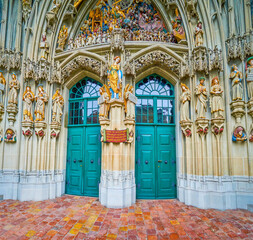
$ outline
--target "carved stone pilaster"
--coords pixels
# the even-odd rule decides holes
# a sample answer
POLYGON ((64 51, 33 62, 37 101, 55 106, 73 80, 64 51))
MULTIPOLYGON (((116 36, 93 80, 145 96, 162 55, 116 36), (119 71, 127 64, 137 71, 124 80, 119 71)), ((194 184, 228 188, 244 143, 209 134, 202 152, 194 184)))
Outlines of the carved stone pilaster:
POLYGON ((242 60, 243 60, 244 57, 242 51, 242 38, 241 36, 237 36, 233 35, 233 36, 229 38, 226 40, 227 50, 227 56, 228 62, 232 60, 232 59, 236 59, 238 58, 242 60))
POLYGON ((181 128, 182 132, 185 137, 191 137, 192 135, 192 123, 193 125, 192 121, 180 121, 181 128))
POLYGON ((247 105, 248 109, 248 113, 252 118, 253 120, 253 100, 249 100, 251 101, 248 101, 247 105))
POLYGON ((16 121, 16 116, 18 112, 18 108, 16 104, 9 104, 7 107, 8 117, 8 121, 9 121, 11 126, 13 126, 15 121, 16 121))
POLYGON ((214 50, 209 49, 208 53, 209 57, 208 60, 209 58, 209 71, 214 70, 223 71, 223 66, 222 51, 218 49, 217 44, 214 49, 214 50))
POLYGON ((208 66, 207 55, 207 51, 206 47, 202 46, 197 46, 199 47, 195 47, 193 51, 193 57, 192 55, 193 61, 193 67, 195 71, 200 72, 206 72, 204 73, 208 74, 208 66))
POLYGON ((51 125, 50 123, 50 137, 53 138, 58 138, 60 134, 61 128, 61 126, 60 125, 56 123, 52 123, 51 125))
POLYGON ((223 118, 219 118, 215 119, 212 119, 211 121, 212 129, 211 127, 212 133, 216 136, 222 134, 224 130, 224 125, 225 119, 223 118))
POLYGON ((112 32, 111 38, 112 36, 111 43, 111 51, 118 50, 122 50, 123 52, 124 48, 124 38, 122 29, 118 28, 114 28, 112 32))
POLYGON ((33 122, 23 121, 22 124, 22 131, 23 135, 29 139, 30 139, 31 135, 32 137, 33 131, 33 122))
POLYGON ((4 107, 1 103, 0 105, 0 123, 2 121, 4 112, 4 107))
POLYGON ((44 122, 35 122, 34 127, 35 125, 35 135, 40 138, 42 139, 45 135, 45 130, 47 126, 48 125, 44 122))
POLYGON ((231 111, 231 115, 236 119, 236 123, 240 123, 241 122, 241 118, 245 115, 245 102, 243 101, 235 101, 231 103, 230 102, 231 111))
POLYGON ((208 134, 209 124, 209 120, 207 119, 197 119, 195 123, 196 123, 197 132, 200 136, 204 136, 208 134))

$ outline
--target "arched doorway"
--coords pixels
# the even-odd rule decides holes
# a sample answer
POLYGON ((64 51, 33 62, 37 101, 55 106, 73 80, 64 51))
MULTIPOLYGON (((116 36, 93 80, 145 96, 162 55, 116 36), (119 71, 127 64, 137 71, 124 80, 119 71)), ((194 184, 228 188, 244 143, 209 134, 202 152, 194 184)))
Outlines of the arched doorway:
POLYGON ((97 101, 99 94, 99 88, 103 85, 87 77, 86 77, 71 88, 69 96, 69 106, 68 129, 68 140, 66 176, 66 193, 69 194, 98 197, 98 189, 101 171, 101 147, 100 136, 99 113, 99 107, 97 101))
POLYGON ((151 199, 176 198, 176 157, 175 134, 175 123, 174 100, 174 87, 167 80, 156 74, 154 74, 145 78, 136 84, 136 95, 139 99, 136 108, 136 176, 137 198, 151 199))

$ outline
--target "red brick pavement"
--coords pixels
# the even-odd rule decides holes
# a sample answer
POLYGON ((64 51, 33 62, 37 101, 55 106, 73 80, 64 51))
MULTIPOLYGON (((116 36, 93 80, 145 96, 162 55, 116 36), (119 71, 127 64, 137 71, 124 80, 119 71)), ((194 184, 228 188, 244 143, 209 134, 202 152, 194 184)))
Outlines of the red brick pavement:
POLYGON ((66 195, 54 200, 50 200, 39 202, 22 202, 10 200, 0 201, 0 239, 90 239, 146 239, 150 240, 161 239, 208 239, 212 240, 219 239, 253 239, 253 213, 243 210, 230 210, 226 211, 208 210, 202 210, 191 206, 187 206, 177 200, 139 200, 134 206, 123 209, 108 209, 100 205, 99 201, 95 198, 72 196, 66 195))

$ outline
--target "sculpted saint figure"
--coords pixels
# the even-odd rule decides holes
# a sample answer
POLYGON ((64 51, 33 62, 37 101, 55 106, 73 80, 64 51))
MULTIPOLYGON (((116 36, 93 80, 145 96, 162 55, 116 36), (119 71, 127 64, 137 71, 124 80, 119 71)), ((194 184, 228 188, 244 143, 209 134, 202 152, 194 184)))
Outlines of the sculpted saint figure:
POLYGON ((35 122, 44 121, 45 117, 45 103, 48 102, 48 96, 45 91, 44 92, 43 86, 39 86, 38 89, 38 95, 37 93, 35 100, 36 98, 35 115, 35 122))
POLYGON ((243 96, 243 87, 241 81, 242 83, 242 77, 243 77, 242 73, 238 70, 238 67, 234 64, 231 69, 230 79, 232 80, 232 101, 242 100, 243 96))
POLYGON ((243 127, 239 127, 241 126, 237 127, 234 131, 232 138, 232 141, 236 142, 241 141, 243 142, 247 140, 246 133, 245 135, 243 127))
POLYGON ((100 103, 99 113, 99 117, 106 118, 107 120, 108 116, 108 115, 110 107, 109 100, 110 102, 111 95, 110 91, 106 85, 105 85, 99 89, 100 93, 100 94, 103 98, 103 100, 101 104, 100 103))
POLYGON ((56 89, 56 91, 52 98, 53 103, 52 110, 52 121, 56 123, 61 124, 61 117, 63 113, 64 100, 60 92, 60 89, 56 89))
POLYGON ((108 85, 112 94, 112 98, 118 98, 121 96, 122 88, 122 79, 123 75, 121 69, 120 71, 120 66, 121 58, 118 56, 117 55, 114 59, 114 63, 110 66, 108 73, 108 85))
POLYGON ((247 81, 248 92, 248 96, 250 100, 253 100, 253 57, 249 57, 251 58, 248 58, 247 63, 246 77, 247 81))
POLYGON ((200 22, 196 25, 198 26, 195 28, 195 45, 196 47, 204 45, 203 44, 203 35, 202 22, 200 22))
POLYGON ((2 72, 0 70, 0 105, 4 104, 3 103, 3 98, 4 90, 6 83, 6 81, 4 77, 2 72))
POLYGON ((57 1, 57 0, 53 0, 53 6, 51 10, 51 12, 55 13, 56 14, 57 14, 61 5, 62 4, 57 1))
POLYGON ((61 50, 64 50, 64 46, 65 46, 68 35, 68 28, 64 25, 60 31, 58 39, 58 45, 61 50))
POLYGON ((23 109, 23 120, 26 121, 31 122, 33 121, 32 104, 35 98, 35 96, 33 92, 31 91, 31 87, 29 86, 27 86, 25 92, 23 94, 23 100, 24 104, 23 109))
POLYGON ((124 94, 124 98, 125 108, 126 118, 129 118, 134 119, 135 117, 135 104, 130 98, 131 95, 133 95, 133 86, 130 86, 128 83, 127 86, 125 88, 124 94))
POLYGON ((213 118, 222 118, 225 116, 223 115, 224 109, 223 100, 222 95, 223 91, 221 86, 220 86, 218 77, 214 77, 212 80, 211 89, 210 93, 212 97, 211 100, 211 112, 213 116, 213 118))
POLYGON ((40 47, 42 50, 42 54, 41 58, 47 59, 48 42, 47 41, 46 33, 45 31, 42 35, 42 39, 40 43, 40 47))
POLYGON ((191 120, 189 118, 189 108, 191 97, 191 92, 187 86, 185 84, 181 83, 181 85, 182 93, 180 97, 181 105, 180 113, 181 121, 187 121, 191 120))
POLYGON ((205 79, 206 78, 202 77, 200 79, 200 84, 196 87, 195 92, 195 93, 197 97, 196 105, 195 109, 197 114, 197 119, 202 118, 206 118, 207 106, 207 93, 205 85, 204 86, 205 79))
POLYGON ((10 92, 9 90, 8 102, 9 104, 13 104, 17 105, 18 101, 18 89, 20 88, 20 84, 15 73, 12 74, 12 79, 9 84, 10 92))

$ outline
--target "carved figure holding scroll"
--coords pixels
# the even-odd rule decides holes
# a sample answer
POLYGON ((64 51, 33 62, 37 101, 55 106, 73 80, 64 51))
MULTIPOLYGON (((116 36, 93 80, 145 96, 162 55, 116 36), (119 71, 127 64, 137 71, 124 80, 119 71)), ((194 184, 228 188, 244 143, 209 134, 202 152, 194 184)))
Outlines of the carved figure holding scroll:
POLYGON ((246 66, 246 77, 248 90, 248 94, 249 100, 253 100, 253 57, 249 57, 251 58, 248 58, 246 66))
POLYGON ((211 111, 213 118, 223 118, 224 116, 223 111, 224 113, 224 107, 222 95, 223 91, 221 86, 220 86, 218 77, 214 77, 212 80, 211 89, 210 93, 212 97, 211 98, 211 111))
POLYGON ((110 108, 110 104, 109 103, 111 96, 111 94, 109 88, 105 85, 99 89, 101 97, 99 99, 99 106, 100 104, 99 112, 99 116, 100 118, 104 118, 107 119, 108 117, 109 112, 110 108))
POLYGON ((48 102, 48 96, 44 90, 42 85, 41 84, 38 88, 38 95, 37 93, 35 100, 36 98, 35 115, 35 121, 37 122, 44 121, 45 117, 45 103, 48 102))
POLYGON ((31 88, 30 86, 26 86, 26 89, 24 93, 23 94, 23 100, 24 104, 23 109, 23 120, 28 122, 32 122, 33 120, 32 105, 35 98, 35 96, 33 92, 32 93, 31 88))
POLYGON ((3 105, 3 98, 6 82, 6 81, 4 77, 2 72, 0 70, 0 105, 3 105))
POLYGON ((238 69, 238 67, 234 64, 231 69, 230 79, 232 80, 232 101, 235 101, 242 100, 243 96, 243 92, 242 79, 243 75, 242 74, 238 69))
POLYGON ((180 116, 181 121, 190 121, 189 114, 189 108, 191 97, 191 92, 187 86, 185 84, 181 83, 182 95, 181 93, 180 99, 181 103, 180 116))
POLYGON ((17 105, 18 103, 18 91, 20 87, 20 84, 15 73, 12 74, 12 79, 9 84, 10 92, 9 90, 8 103, 11 105, 17 105))
POLYGON ((202 22, 200 22, 196 25, 198 26, 195 28, 195 45, 196 47, 204 45, 203 44, 203 35, 204 35, 202 27, 202 22))
POLYGON ((133 91, 133 86, 130 86, 128 83, 124 91, 124 98, 125 108, 126 118, 133 119, 135 119, 135 105, 137 101, 137 98, 134 96, 133 91))
POLYGON ((204 86, 205 79, 206 78, 202 77, 200 79, 200 84, 196 87, 195 92, 197 99, 196 103, 195 110, 197 114, 197 119, 202 118, 206 118, 207 106, 207 93, 205 85, 204 86))
POLYGON ((242 142, 246 141, 247 139, 246 135, 244 131, 243 127, 239 126, 240 127, 237 127, 234 131, 232 138, 232 141, 237 142, 241 141, 242 142))
POLYGON ((56 91, 52 98, 53 103, 52 110, 52 122, 56 123, 60 125, 61 123, 61 119, 63 112, 64 100, 60 92, 60 89, 56 89, 56 91))

